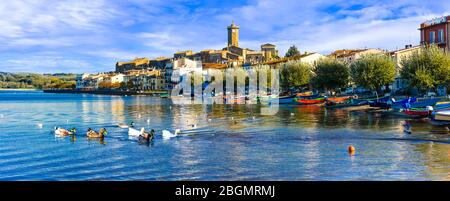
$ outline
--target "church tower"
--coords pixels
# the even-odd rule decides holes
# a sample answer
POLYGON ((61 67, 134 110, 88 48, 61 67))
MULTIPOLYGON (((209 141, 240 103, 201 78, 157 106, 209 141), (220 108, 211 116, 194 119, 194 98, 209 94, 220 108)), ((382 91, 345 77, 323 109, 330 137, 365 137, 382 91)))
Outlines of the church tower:
POLYGON ((239 37, 239 27, 234 24, 234 22, 233 21, 231 25, 227 27, 228 31, 228 47, 232 46, 239 47, 238 43, 239 37))

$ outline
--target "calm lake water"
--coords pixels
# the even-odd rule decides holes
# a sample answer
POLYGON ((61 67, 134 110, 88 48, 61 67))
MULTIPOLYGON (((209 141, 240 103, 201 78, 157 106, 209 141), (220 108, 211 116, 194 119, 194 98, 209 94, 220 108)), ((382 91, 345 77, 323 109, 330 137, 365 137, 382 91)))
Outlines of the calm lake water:
POLYGON ((258 116, 260 107, 253 105, 181 105, 171 100, 154 97, 132 96, 127 97, 71 94, 47 94, 37 91, 0 91, 0 180, 450 180, 450 132, 443 127, 432 126, 425 120, 410 120, 385 112, 350 111, 339 109, 331 110, 314 106, 282 106, 276 116, 258 116), (135 140, 128 137, 127 130, 116 127, 117 123, 128 123, 133 120, 136 126, 155 129, 158 134, 164 129, 171 130, 182 129, 184 135, 164 141, 159 134, 150 146, 140 144, 135 140), (97 130, 103 127, 110 131, 104 140, 90 140, 85 137, 85 132, 90 127, 97 130), (59 138, 53 135, 53 126, 78 129, 78 136, 59 138), (404 134, 402 125, 406 119, 412 126, 412 134, 404 134), (356 155, 350 156, 347 152, 347 145, 356 146, 356 155), (198 124, 195 129, 189 124, 198 124), (43 124, 42 129, 37 124, 43 124))

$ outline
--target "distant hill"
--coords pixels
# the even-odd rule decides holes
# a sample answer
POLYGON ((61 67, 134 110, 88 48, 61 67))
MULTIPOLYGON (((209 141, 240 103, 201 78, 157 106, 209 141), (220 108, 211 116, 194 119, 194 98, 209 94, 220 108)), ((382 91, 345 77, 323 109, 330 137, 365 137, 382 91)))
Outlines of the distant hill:
POLYGON ((26 73, 18 73, 0 72, 0 88, 16 88, 37 89, 58 88, 62 88, 66 89, 75 88, 75 81, 77 74, 68 74, 64 73, 50 74, 26 73))

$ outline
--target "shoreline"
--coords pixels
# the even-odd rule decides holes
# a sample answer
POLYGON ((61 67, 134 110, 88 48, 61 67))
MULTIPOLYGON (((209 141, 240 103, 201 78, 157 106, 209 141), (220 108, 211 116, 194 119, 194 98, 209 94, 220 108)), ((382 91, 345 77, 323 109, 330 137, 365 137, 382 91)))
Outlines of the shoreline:
POLYGON ((143 93, 132 91, 119 91, 99 90, 88 91, 78 90, 55 90, 50 89, 46 90, 41 90, 45 93, 55 93, 74 94, 88 94, 107 95, 117 95, 121 96, 130 95, 139 95, 156 96, 160 96, 170 93, 168 92, 161 92, 163 91, 157 92, 143 92, 143 93))
POLYGON ((41 89, 32 89, 16 88, 0 88, 0 91, 44 91, 41 89))

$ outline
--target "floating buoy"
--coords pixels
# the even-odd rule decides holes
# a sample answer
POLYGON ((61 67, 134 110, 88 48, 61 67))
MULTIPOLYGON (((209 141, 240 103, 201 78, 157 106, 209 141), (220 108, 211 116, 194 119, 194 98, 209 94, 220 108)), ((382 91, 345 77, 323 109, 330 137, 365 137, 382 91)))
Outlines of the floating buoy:
POLYGON ((43 124, 42 123, 38 123, 37 126, 39 128, 43 128, 43 124))
POLYGON ((350 145, 349 147, 348 145, 348 152, 350 155, 354 155, 356 150, 354 146, 350 145))
POLYGON ((150 123, 150 119, 147 119, 147 123, 150 123))
POLYGON ((254 120, 257 118, 254 116, 251 118, 254 120))

